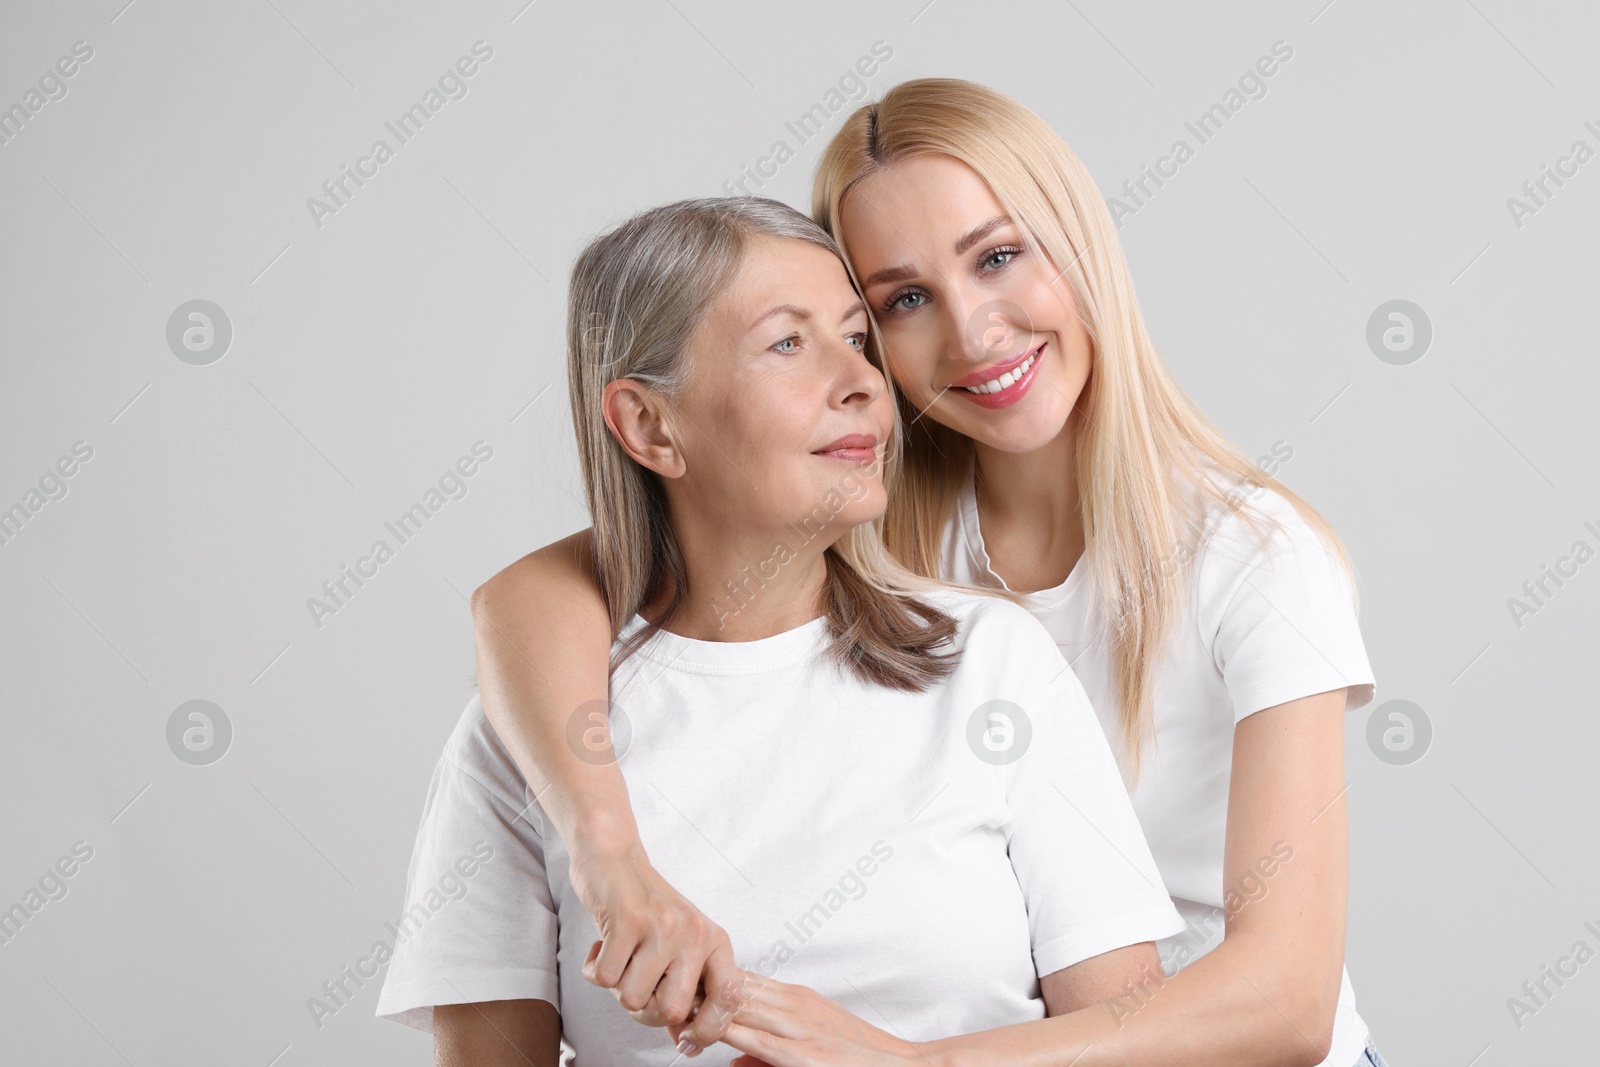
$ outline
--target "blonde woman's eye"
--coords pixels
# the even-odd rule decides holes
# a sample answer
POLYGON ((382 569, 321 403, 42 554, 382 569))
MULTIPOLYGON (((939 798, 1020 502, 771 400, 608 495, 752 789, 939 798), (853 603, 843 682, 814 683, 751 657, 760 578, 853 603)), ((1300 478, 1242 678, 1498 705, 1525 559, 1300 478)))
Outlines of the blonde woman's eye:
POLYGON ((1005 266, 1021 252, 1020 248, 1007 246, 992 250, 986 254, 980 262, 980 267, 989 270, 996 270, 1005 266))
POLYGON ((866 343, 866 335, 863 333, 856 333, 848 336, 847 340, 856 350, 860 351, 864 350, 866 343))
POLYGON ((886 313, 909 311, 921 306, 927 299, 926 294, 916 290, 907 290, 892 296, 885 302, 884 309, 886 313), (918 303, 906 304, 909 300, 916 300, 918 303))

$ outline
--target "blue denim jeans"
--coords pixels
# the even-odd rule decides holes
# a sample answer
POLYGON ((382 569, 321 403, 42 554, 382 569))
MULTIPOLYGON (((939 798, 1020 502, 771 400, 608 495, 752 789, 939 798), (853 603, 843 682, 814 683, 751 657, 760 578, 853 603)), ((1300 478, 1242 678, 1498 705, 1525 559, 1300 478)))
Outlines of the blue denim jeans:
POLYGON ((1370 1036, 1366 1040, 1366 1046, 1361 1056, 1352 1067, 1388 1067, 1387 1063, 1377 1050, 1370 1036))

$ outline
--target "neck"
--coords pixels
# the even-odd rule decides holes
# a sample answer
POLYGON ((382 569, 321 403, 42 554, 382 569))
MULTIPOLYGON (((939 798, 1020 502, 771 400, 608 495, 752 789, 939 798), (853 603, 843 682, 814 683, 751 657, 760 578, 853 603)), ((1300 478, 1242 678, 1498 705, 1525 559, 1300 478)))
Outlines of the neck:
POLYGON ((980 511, 987 523, 1013 531, 1035 531, 1044 544, 1082 545, 1083 532, 1077 471, 1077 416, 1075 412, 1057 437, 1042 448, 1030 453, 1007 453, 975 441, 975 488, 980 511))
MULTIPOLYGON (((822 614, 822 596, 826 581, 825 551, 835 537, 807 536, 808 531, 794 527, 753 533, 693 521, 673 523, 686 570, 686 587, 681 603, 667 629, 680 636, 698 640, 734 642, 751 641, 773 636, 812 621, 822 614)), ((654 623, 665 605, 664 596, 642 613, 654 623)))

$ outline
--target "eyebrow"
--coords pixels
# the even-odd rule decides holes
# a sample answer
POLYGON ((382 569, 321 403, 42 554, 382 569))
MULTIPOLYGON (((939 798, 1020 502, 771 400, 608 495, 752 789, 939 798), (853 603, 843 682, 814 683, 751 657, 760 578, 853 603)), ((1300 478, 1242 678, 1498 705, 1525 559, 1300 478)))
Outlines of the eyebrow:
MULTIPOLYGON (((991 232, 1004 226, 1013 224, 1014 220, 1008 215, 1001 215, 989 219, 976 226, 958 239, 953 246, 956 255, 962 255, 991 232)), ((919 272, 914 267, 906 265, 885 268, 874 272, 861 282, 863 289, 887 282, 895 282, 909 280, 917 277, 919 272)))
MULTIPOLYGON (((753 331, 757 327, 769 319, 779 315, 786 314, 801 320, 809 320, 813 317, 810 311, 797 305, 787 303, 774 306, 751 323, 747 332, 753 331)), ((858 299, 852 306, 847 309, 840 321, 844 322, 853 316, 866 310, 866 305, 864 301, 858 299)))
POLYGON ((1014 222, 1009 215, 1001 215, 990 219, 975 227, 957 241, 954 247, 954 252, 958 255, 965 253, 969 248, 994 230, 1014 222))

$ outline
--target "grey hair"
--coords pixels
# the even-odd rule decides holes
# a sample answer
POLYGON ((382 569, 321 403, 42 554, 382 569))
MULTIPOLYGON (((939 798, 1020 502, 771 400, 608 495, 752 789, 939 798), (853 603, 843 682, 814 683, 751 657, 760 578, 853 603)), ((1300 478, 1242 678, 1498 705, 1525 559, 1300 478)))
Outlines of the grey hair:
MULTIPOLYGON (((591 242, 576 259, 569 285, 568 332, 569 397, 594 534, 596 577, 605 594, 614 635, 656 594, 670 590, 670 601, 656 624, 641 629, 618 653, 618 663, 671 618, 683 599, 687 577, 659 478, 632 460, 611 434, 600 411, 603 392, 609 382, 627 377, 672 400, 688 386, 694 362, 688 355, 696 332, 742 268, 753 239, 776 238, 810 242, 844 260, 834 239, 816 222, 781 202, 759 197, 719 197, 683 200, 640 212, 591 242)), ((954 635, 955 620, 909 593, 941 586, 901 568, 883 548, 877 522, 853 529, 828 552, 827 605, 835 658, 864 677, 898 688, 918 690, 945 676, 954 667, 954 657, 934 655, 932 647, 954 635)), ((898 456, 898 431, 887 450, 883 478, 887 487, 898 456)))

